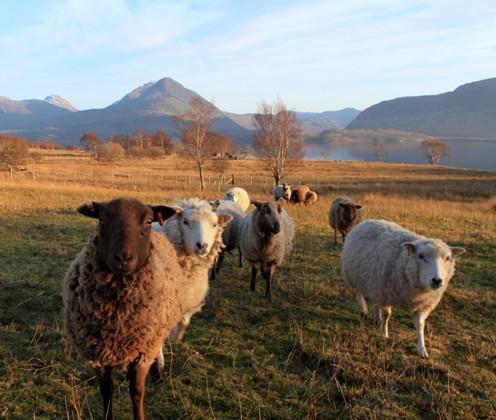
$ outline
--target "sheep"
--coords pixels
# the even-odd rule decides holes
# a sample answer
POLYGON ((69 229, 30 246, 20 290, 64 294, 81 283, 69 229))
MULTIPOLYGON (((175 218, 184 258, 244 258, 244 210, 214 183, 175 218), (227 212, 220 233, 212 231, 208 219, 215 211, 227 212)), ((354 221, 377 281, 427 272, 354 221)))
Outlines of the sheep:
POLYGON ((318 196, 316 192, 312 191, 308 191, 306 194, 304 202, 305 206, 311 205, 314 204, 318 201, 318 196))
POLYGON ((179 296, 183 314, 182 318, 171 333, 171 340, 176 341, 181 341, 193 315, 201 311, 208 291, 209 271, 214 264, 223 246, 222 237, 223 229, 231 220, 231 215, 219 215, 214 212, 208 201, 197 198, 179 200, 175 205, 178 210, 177 214, 168 220, 160 229, 176 249, 179 263, 184 275, 181 288, 184 292, 179 296))
POLYGON ((348 235, 342 251, 341 266, 343 279, 354 291, 363 316, 368 313, 366 298, 376 305, 376 314, 380 322, 380 329, 383 337, 388 338, 388 323, 393 306, 410 311, 413 315, 417 334, 417 347, 419 355, 424 358, 428 357, 424 339, 425 320, 440 301, 455 271, 455 258, 465 252, 464 248, 449 246, 439 239, 428 238, 407 230, 392 222, 381 220, 368 220, 361 223, 348 235))
POLYGON ((283 183, 285 184, 280 184, 275 186, 274 191, 274 198, 276 201, 281 199, 285 201, 289 201, 291 197, 291 185, 289 184, 283 183))
MULTIPOLYGON (((71 264, 63 279, 63 313, 65 336, 97 374, 103 399, 104 419, 113 419, 112 395, 113 391, 112 369, 120 367, 127 370, 130 383, 130 391, 135 419, 144 419, 144 403, 145 379, 152 363, 159 353, 162 342, 181 317, 180 303, 178 298, 183 277, 174 248, 165 238, 151 231, 152 220, 164 220, 174 215, 177 210, 164 206, 147 206, 134 199, 122 198, 106 202, 87 202, 76 210, 84 216, 99 219, 99 223, 90 235, 87 243, 71 264)), ((158 366, 154 365, 156 375, 158 366)))
POLYGON ((219 272, 222 265, 225 253, 238 248, 239 256, 239 266, 242 267, 242 256, 240 248, 240 224, 245 215, 244 212, 237 202, 235 203, 229 200, 216 200, 209 203, 218 215, 228 215, 233 217, 222 233, 222 238, 225 248, 221 250, 215 263, 211 271, 210 280, 214 280, 219 272))
POLYGON ((239 187, 232 187, 225 192, 224 197, 225 200, 229 200, 238 203, 243 210, 243 212, 246 212, 250 205, 250 200, 247 191, 239 187))
POLYGON ((329 224, 332 229, 334 229, 334 243, 337 244, 337 231, 341 234, 344 243, 347 234, 352 230, 359 220, 360 215, 359 211, 362 207, 362 205, 356 203, 350 198, 346 196, 339 196, 333 201, 329 210, 329 224))
POLYGON ((294 204, 300 204, 305 202, 306 196, 310 189, 307 185, 302 185, 297 188, 292 190, 290 198, 290 202, 294 204))
POLYGON ((291 252, 295 231, 294 222, 282 208, 280 203, 270 202, 262 202, 252 201, 255 207, 243 220, 241 224, 241 240, 240 244, 243 257, 248 261, 252 268, 251 289, 254 292, 256 288, 256 278, 259 265, 266 282, 266 292, 265 296, 270 302, 272 298, 271 288, 274 278, 276 267, 280 265, 285 257, 291 252))

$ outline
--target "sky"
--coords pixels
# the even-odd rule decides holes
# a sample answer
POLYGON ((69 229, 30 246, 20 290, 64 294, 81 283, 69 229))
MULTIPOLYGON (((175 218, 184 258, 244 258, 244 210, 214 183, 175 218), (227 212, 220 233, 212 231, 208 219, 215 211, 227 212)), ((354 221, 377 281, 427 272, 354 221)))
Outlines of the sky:
POLYGON ((461 84, 496 76, 496 0, 334 0, 278 1, 261 0, 241 1, 207 0, 190 1, 128 0, 0 0, 0 95, 15 99, 42 98, 51 94, 59 94, 81 109, 106 107, 140 85, 169 76, 215 103, 222 110, 241 113, 255 111, 258 102, 281 97, 290 109, 317 112, 352 107, 363 109, 380 101, 397 97, 439 93, 452 90, 461 84))

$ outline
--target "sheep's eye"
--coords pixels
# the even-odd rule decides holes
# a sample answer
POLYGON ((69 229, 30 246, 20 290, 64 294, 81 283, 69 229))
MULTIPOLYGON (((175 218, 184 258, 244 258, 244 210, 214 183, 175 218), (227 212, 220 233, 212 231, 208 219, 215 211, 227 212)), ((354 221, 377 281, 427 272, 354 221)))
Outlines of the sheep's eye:
POLYGON ((419 254, 418 257, 420 259, 426 262, 426 259, 424 255, 423 254, 419 254))
POLYGON ((152 225, 153 219, 148 219, 145 221, 145 225, 150 226, 152 225))
POLYGON ((189 226, 189 223, 186 219, 183 221, 184 225, 189 226))
POLYGON ((217 224, 214 224, 212 225, 214 229, 215 228, 217 227, 217 224))
POLYGON ((446 256, 445 259, 445 261, 449 262, 450 261, 453 259, 449 256, 446 256))

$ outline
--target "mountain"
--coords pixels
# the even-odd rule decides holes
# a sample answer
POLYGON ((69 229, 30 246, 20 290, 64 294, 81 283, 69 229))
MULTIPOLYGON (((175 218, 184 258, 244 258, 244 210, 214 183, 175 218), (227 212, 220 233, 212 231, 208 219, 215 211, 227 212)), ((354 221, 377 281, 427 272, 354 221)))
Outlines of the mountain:
POLYGON ((404 97, 381 102, 364 110, 349 124, 347 128, 375 128, 392 129, 413 132, 442 137, 467 138, 477 137, 484 138, 496 138, 496 78, 492 78, 462 85, 453 91, 436 95, 409 97, 404 97))
MULTIPOLYGON (((78 111, 67 100, 56 95, 47 96, 44 101, 40 100, 15 101, 0 97, 0 131, 6 134, 13 134, 22 136, 32 140, 49 139, 63 145, 77 144, 83 133, 89 131, 95 131, 102 138, 119 133, 131 133, 137 128, 153 132, 161 128, 176 138, 179 134, 172 117, 185 113, 191 98, 199 98, 212 106, 214 110, 214 117, 210 129, 224 133, 232 137, 238 145, 246 145, 250 143, 253 135, 252 114, 235 114, 222 111, 196 93, 170 78, 164 78, 158 81, 145 84, 135 89, 114 103, 104 108, 78 111)), ((337 111, 328 111, 321 113, 312 113, 298 112, 297 115, 305 132, 312 133, 342 128, 360 111, 350 108, 337 111)))
POLYGON ((65 99, 58 95, 50 95, 46 97, 45 97, 44 101, 49 103, 60 108, 62 108, 72 112, 74 112, 78 111, 69 101, 65 99))

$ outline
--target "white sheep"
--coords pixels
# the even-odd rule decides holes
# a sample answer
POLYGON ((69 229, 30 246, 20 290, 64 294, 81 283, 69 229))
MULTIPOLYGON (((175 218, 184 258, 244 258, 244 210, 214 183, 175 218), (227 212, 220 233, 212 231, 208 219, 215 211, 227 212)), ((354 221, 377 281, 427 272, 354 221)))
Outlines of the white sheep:
POLYGON ((260 202, 252 201, 255 208, 248 213, 241 223, 241 240, 240 245, 243 256, 250 264, 252 268, 251 289, 254 292, 256 288, 256 277, 259 266, 266 281, 266 297, 270 302, 271 298, 271 287, 274 278, 276 267, 280 265, 285 257, 291 252, 295 231, 294 222, 282 208, 280 203, 270 202, 260 202))
POLYGON ((225 200, 229 200, 237 203, 240 205, 244 212, 246 212, 250 205, 250 199, 247 191, 239 187, 232 187, 225 192, 224 197, 225 200))
POLYGON ((201 311, 208 292, 208 274, 223 247, 222 236, 223 228, 231 221, 231 216, 225 215, 218 215, 207 201, 196 198, 179 200, 175 205, 178 209, 178 213, 167 221, 160 229, 167 237, 176 250, 180 267, 182 268, 184 276, 184 282, 181 288, 180 300, 183 313, 183 318, 174 329, 171 335, 171 340, 181 341, 193 315, 201 311))
POLYGON ((382 220, 368 220, 359 224, 347 235, 341 255, 341 268, 344 281, 355 290, 357 301, 361 309, 362 315, 366 315, 368 310, 365 298, 369 299, 376 307, 382 335, 388 338, 388 323, 393 307, 401 308, 413 313, 417 336, 417 346, 420 357, 428 357, 424 339, 425 320, 440 301, 455 271, 455 257, 466 252, 463 248, 449 246, 441 240, 429 238, 415 234, 394 223, 382 220))
POLYGON ((282 199, 285 201, 289 202, 289 201, 291 197, 291 185, 289 184, 283 183, 285 184, 280 184, 275 186, 274 189, 274 198, 276 201, 282 199))
POLYGON ((221 237, 225 247, 219 254, 218 258, 211 271, 210 279, 214 280, 216 276, 219 272, 222 265, 225 253, 238 248, 239 256, 239 266, 242 267, 242 256, 240 248, 240 228, 241 222, 245 215, 244 211, 239 204, 228 200, 215 200, 210 202, 211 206, 218 215, 227 215, 233 217, 224 230, 221 237))

